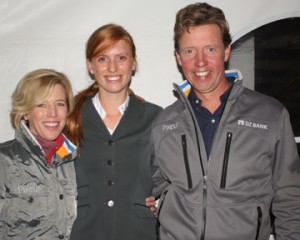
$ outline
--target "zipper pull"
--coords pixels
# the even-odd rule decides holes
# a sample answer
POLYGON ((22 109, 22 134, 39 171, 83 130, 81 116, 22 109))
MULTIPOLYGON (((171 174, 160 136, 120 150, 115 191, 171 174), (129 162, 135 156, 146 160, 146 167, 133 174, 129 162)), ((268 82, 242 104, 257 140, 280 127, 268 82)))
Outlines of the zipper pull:
POLYGON ((205 190, 207 187, 207 176, 205 174, 204 179, 204 186, 203 186, 205 190))

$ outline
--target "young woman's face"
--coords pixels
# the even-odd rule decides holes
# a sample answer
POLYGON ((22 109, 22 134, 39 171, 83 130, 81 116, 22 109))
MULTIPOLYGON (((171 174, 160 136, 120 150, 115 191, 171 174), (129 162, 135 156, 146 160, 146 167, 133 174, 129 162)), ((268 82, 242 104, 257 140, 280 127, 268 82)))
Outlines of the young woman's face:
POLYGON ((29 123, 29 128, 32 133, 39 136, 44 139, 53 141, 53 140, 57 139, 63 130, 65 125, 68 113, 68 108, 66 98, 66 94, 64 89, 62 85, 56 84, 53 89, 53 90, 48 99, 43 102, 39 103, 29 114, 24 117, 29 123))
POLYGON ((131 49, 129 44, 125 40, 120 40, 114 45, 110 48, 103 52, 98 56, 94 57, 91 61, 87 60, 87 66, 89 71, 94 77, 99 87, 99 91, 113 94, 122 92, 127 90, 131 79, 132 73, 136 66, 136 59, 132 55, 131 49))
POLYGON ((217 92, 223 92, 227 84, 225 76, 225 70, 224 63, 228 60, 230 53, 230 47, 225 47, 223 43, 221 29, 215 24, 208 24, 189 28, 189 32, 184 32, 179 41, 180 50, 176 55, 178 63, 182 68, 184 75, 193 87, 197 95, 201 98, 201 95, 217 92))

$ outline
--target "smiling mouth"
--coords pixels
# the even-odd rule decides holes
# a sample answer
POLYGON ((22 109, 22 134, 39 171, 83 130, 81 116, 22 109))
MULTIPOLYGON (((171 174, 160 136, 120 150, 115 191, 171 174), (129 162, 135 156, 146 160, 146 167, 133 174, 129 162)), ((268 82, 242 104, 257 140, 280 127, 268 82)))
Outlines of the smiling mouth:
POLYGON ((117 81, 121 79, 121 77, 119 76, 111 76, 107 77, 107 80, 112 81, 117 81))
POLYGON ((57 127, 58 126, 58 122, 54 123, 45 123, 45 126, 50 127, 57 127))
POLYGON ((199 77, 204 77, 208 75, 209 73, 209 71, 204 71, 200 72, 195 72, 195 75, 199 77))

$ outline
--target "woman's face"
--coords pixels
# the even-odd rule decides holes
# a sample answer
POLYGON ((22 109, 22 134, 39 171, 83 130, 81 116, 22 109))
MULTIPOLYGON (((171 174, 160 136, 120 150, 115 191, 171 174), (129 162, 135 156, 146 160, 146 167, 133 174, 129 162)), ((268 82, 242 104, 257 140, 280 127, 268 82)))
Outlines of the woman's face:
POLYGON ((65 125, 68 113, 68 108, 66 98, 66 94, 64 89, 62 85, 56 84, 53 89, 53 90, 48 99, 43 102, 39 103, 29 114, 24 117, 29 123, 29 128, 32 133, 39 136, 44 139, 53 141, 58 138, 62 131, 65 125))
POLYGON ((104 93, 115 94, 127 91, 131 78, 132 72, 136 67, 136 59, 132 55, 131 49, 129 44, 125 40, 120 40, 114 45, 103 52, 98 56, 94 57, 91 61, 87 60, 87 66, 89 71, 94 77, 99 87, 99 92, 104 93))

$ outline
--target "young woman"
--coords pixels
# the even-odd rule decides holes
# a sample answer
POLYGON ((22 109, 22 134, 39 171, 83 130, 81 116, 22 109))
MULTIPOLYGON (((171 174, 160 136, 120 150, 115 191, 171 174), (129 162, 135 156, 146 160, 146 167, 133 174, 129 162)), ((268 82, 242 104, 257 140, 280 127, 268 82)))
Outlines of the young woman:
POLYGON ((75 108, 68 122, 68 136, 80 145, 78 160, 75 165, 77 175, 78 193, 78 215, 72 233, 71 240, 89 239, 94 240, 100 239, 111 240, 123 239, 138 240, 156 240, 156 233, 155 229, 156 221, 155 217, 145 205, 145 198, 151 194, 151 174, 150 159, 152 147, 150 143, 150 129, 152 122, 161 110, 161 108, 138 97, 129 89, 132 76, 137 66, 135 45, 131 36, 125 29, 118 25, 108 24, 97 29, 90 37, 86 46, 87 67, 90 75, 94 81, 92 85, 78 94, 75 98, 75 108))

